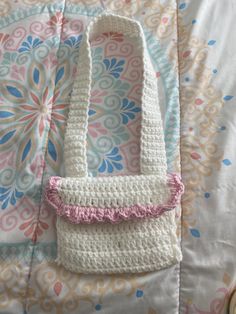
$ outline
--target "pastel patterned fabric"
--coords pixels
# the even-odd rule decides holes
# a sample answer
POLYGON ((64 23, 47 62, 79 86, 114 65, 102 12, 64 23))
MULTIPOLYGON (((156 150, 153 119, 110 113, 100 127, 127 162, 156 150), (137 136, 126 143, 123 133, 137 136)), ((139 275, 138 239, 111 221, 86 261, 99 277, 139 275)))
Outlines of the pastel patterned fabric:
MULTIPOLYGON (((154 314, 227 314, 231 297, 236 287, 235 254, 235 170, 235 41, 234 22, 236 10, 234 1, 180 0, 130 1, 112 0, 61 0, 57 1, 39 0, 1 0, 0 6, 0 209, 0 313, 28 314, 49 313, 58 314, 109 313, 154 314), (65 128, 73 83, 76 76, 77 64, 82 36, 89 22, 105 10, 132 18, 140 22, 144 31, 148 52, 156 73, 164 130, 168 172, 180 173, 180 161, 185 190, 182 200, 182 213, 177 209, 175 218, 178 225, 177 235, 181 242, 183 257, 182 263, 154 272, 129 275, 77 275, 54 263, 57 256, 55 213, 44 201, 43 190, 51 176, 65 177, 63 153, 65 128)), ((91 99, 88 124, 87 145, 88 174, 92 177, 140 174, 140 153, 139 149, 141 108, 140 86, 142 81, 141 61, 134 44, 123 36, 107 32, 91 43, 93 65, 91 99)))

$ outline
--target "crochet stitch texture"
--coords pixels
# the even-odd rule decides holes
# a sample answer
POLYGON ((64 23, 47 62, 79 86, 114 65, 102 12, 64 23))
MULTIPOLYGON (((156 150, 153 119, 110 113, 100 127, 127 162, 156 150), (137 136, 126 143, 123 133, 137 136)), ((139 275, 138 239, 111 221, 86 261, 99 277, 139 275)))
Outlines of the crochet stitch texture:
POLYGON ((173 210, 179 202, 183 189, 183 185, 176 173, 167 175, 166 159, 161 117, 158 102, 158 94, 155 73, 152 67, 147 51, 144 34, 140 24, 131 19, 107 13, 95 18, 88 26, 81 43, 78 64, 78 74, 73 88, 65 137, 65 160, 66 178, 52 177, 49 182, 46 192, 46 199, 55 208, 58 215, 57 224, 58 263, 63 265, 71 271, 87 273, 107 273, 138 272, 156 270, 180 261, 181 254, 175 233, 175 214, 173 210), (91 74, 92 68, 90 42, 96 35, 108 31, 117 32, 136 39, 137 43, 137 49, 142 57, 143 63, 142 114, 140 146, 140 159, 141 175, 131 176, 90 178, 87 171, 86 141, 91 84, 91 74))
POLYGON ((166 211, 174 209, 179 202, 181 195, 183 191, 183 187, 178 176, 174 174, 168 176, 168 185, 162 183, 160 177, 155 175, 143 176, 145 175, 102 178, 85 178, 80 180, 71 178, 62 180, 58 177, 52 177, 49 181, 49 187, 46 193, 48 201, 55 209, 58 216, 63 216, 73 223, 85 223, 104 222, 117 223, 123 220, 136 219, 141 219, 149 217, 157 217, 166 211))

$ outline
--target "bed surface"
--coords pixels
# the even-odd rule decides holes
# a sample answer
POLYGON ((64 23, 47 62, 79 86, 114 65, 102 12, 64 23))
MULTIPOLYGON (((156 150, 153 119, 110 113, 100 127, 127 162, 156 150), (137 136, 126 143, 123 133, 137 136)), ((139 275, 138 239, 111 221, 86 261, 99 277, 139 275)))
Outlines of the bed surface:
MULTIPOLYGON (((236 205, 235 121, 235 100, 236 34, 234 29, 236 5, 233 1, 193 0, 184 1, 162 0, 152 1, 90 0, 86 1, 2 0, 0 6, 0 313, 18 314, 72 314, 95 313, 118 314, 123 312, 133 314, 226 314, 230 297, 236 286, 236 205), (114 275, 110 276, 78 275, 69 272, 55 263, 56 251, 55 214, 44 201, 44 188, 49 177, 53 175, 64 176, 63 153, 63 140, 69 101, 75 75, 80 42, 86 25, 92 18, 107 9, 137 19, 143 26, 149 53, 156 72, 160 104, 163 118, 168 166, 169 171, 181 172, 185 188, 182 205, 176 212, 177 231, 183 254, 182 263, 161 271, 136 275, 114 275)), ((92 41, 93 67, 93 76, 87 145, 87 154, 90 176, 100 176, 134 174, 139 173, 140 91, 142 74, 139 57, 136 52, 134 43, 120 34, 107 33, 92 41)))

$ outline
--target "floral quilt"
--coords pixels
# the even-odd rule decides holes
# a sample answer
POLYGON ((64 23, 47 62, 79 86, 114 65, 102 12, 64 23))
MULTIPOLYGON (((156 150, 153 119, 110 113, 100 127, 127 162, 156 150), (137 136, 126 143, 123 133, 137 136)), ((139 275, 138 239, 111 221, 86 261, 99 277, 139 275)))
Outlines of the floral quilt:
MULTIPOLYGON (((120 313, 151 314, 226 314, 231 294, 236 287, 235 196, 235 105, 235 49, 236 33, 232 30, 236 8, 234 1, 180 0, 69 0, 0 0, 0 313, 18 314, 68 314, 97 313, 116 314, 120 313), (56 251, 55 214, 44 201, 44 189, 49 176, 64 175, 63 152, 64 132, 81 39, 89 21, 104 10, 108 10, 137 19, 143 26, 148 49, 156 74, 164 126, 166 149, 169 171, 181 172, 185 186, 181 209, 176 212, 176 219, 183 256, 181 264, 161 271, 136 275, 95 276, 70 273, 55 263, 56 251)), ((120 34, 107 32, 92 41, 93 70, 87 142, 87 156, 90 176, 103 176, 139 173, 140 99, 142 77, 141 60, 135 49, 135 44, 120 34)))

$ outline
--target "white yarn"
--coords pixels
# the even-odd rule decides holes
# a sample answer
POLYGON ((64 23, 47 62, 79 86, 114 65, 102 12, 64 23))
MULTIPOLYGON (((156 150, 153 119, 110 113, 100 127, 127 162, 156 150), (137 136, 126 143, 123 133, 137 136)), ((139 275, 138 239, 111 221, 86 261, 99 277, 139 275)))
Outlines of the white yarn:
MULTIPOLYGON (((121 202, 125 207, 137 202, 146 204, 158 201, 164 202, 169 196, 167 184, 167 169, 162 124, 158 102, 158 94, 155 74, 148 55, 144 35, 141 25, 134 20, 109 13, 96 17, 88 26, 81 43, 78 64, 78 75, 74 83, 65 138, 65 156, 66 178, 61 179, 59 191, 61 197, 67 204, 84 204, 89 205, 91 199, 101 207, 109 204, 114 207, 120 206, 121 202), (142 117, 140 147, 141 151, 140 155, 141 175, 120 177, 100 178, 89 178, 87 170, 86 143, 88 120, 89 100, 91 88, 91 52, 89 40, 97 34, 110 31, 117 32, 136 39, 143 61, 142 117)), ((181 253, 176 238, 175 211, 163 213, 159 218, 125 221, 115 225, 108 223, 84 224, 73 225, 64 218, 57 217, 57 225, 58 263, 64 265, 68 270, 85 273, 115 273, 153 271, 169 266, 181 260, 181 253)))
POLYGON ((58 238, 58 263, 64 265, 68 270, 79 273, 120 273, 129 272, 133 273, 158 270, 169 266, 180 261, 182 256, 176 240, 175 227, 175 218, 172 212, 167 212, 157 219, 148 219, 141 221, 136 221, 124 222, 117 225, 108 224, 76 225, 72 225, 61 218, 57 218, 58 238))
POLYGON ((142 101, 142 110, 141 139, 140 138, 141 148, 140 165, 142 174, 151 174, 160 175, 165 181, 167 168, 166 162, 165 147, 163 135, 162 124, 158 102, 158 95, 155 72, 152 67, 150 59, 147 53, 145 38, 141 25, 137 22, 131 19, 111 14, 103 14, 92 21, 87 28, 81 43, 78 64, 78 70, 79 74, 75 80, 70 102, 70 108, 65 137, 65 158, 66 176, 75 177, 87 176, 86 139, 87 135, 88 117, 89 104, 90 100, 92 63, 91 58, 90 39, 97 34, 110 31, 122 33, 127 36, 131 36, 137 40, 137 47, 139 47, 140 53, 143 60, 143 78, 142 101))
POLYGON ((64 178, 60 180, 58 190, 61 200, 66 204, 86 206, 94 206, 102 208, 110 208, 127 207, 136 204, 145 205, 166 204, 170 197, 170 189, 163 178, 155 175, 135 175, 133 176, 95 177, 76 178, 64 178))

